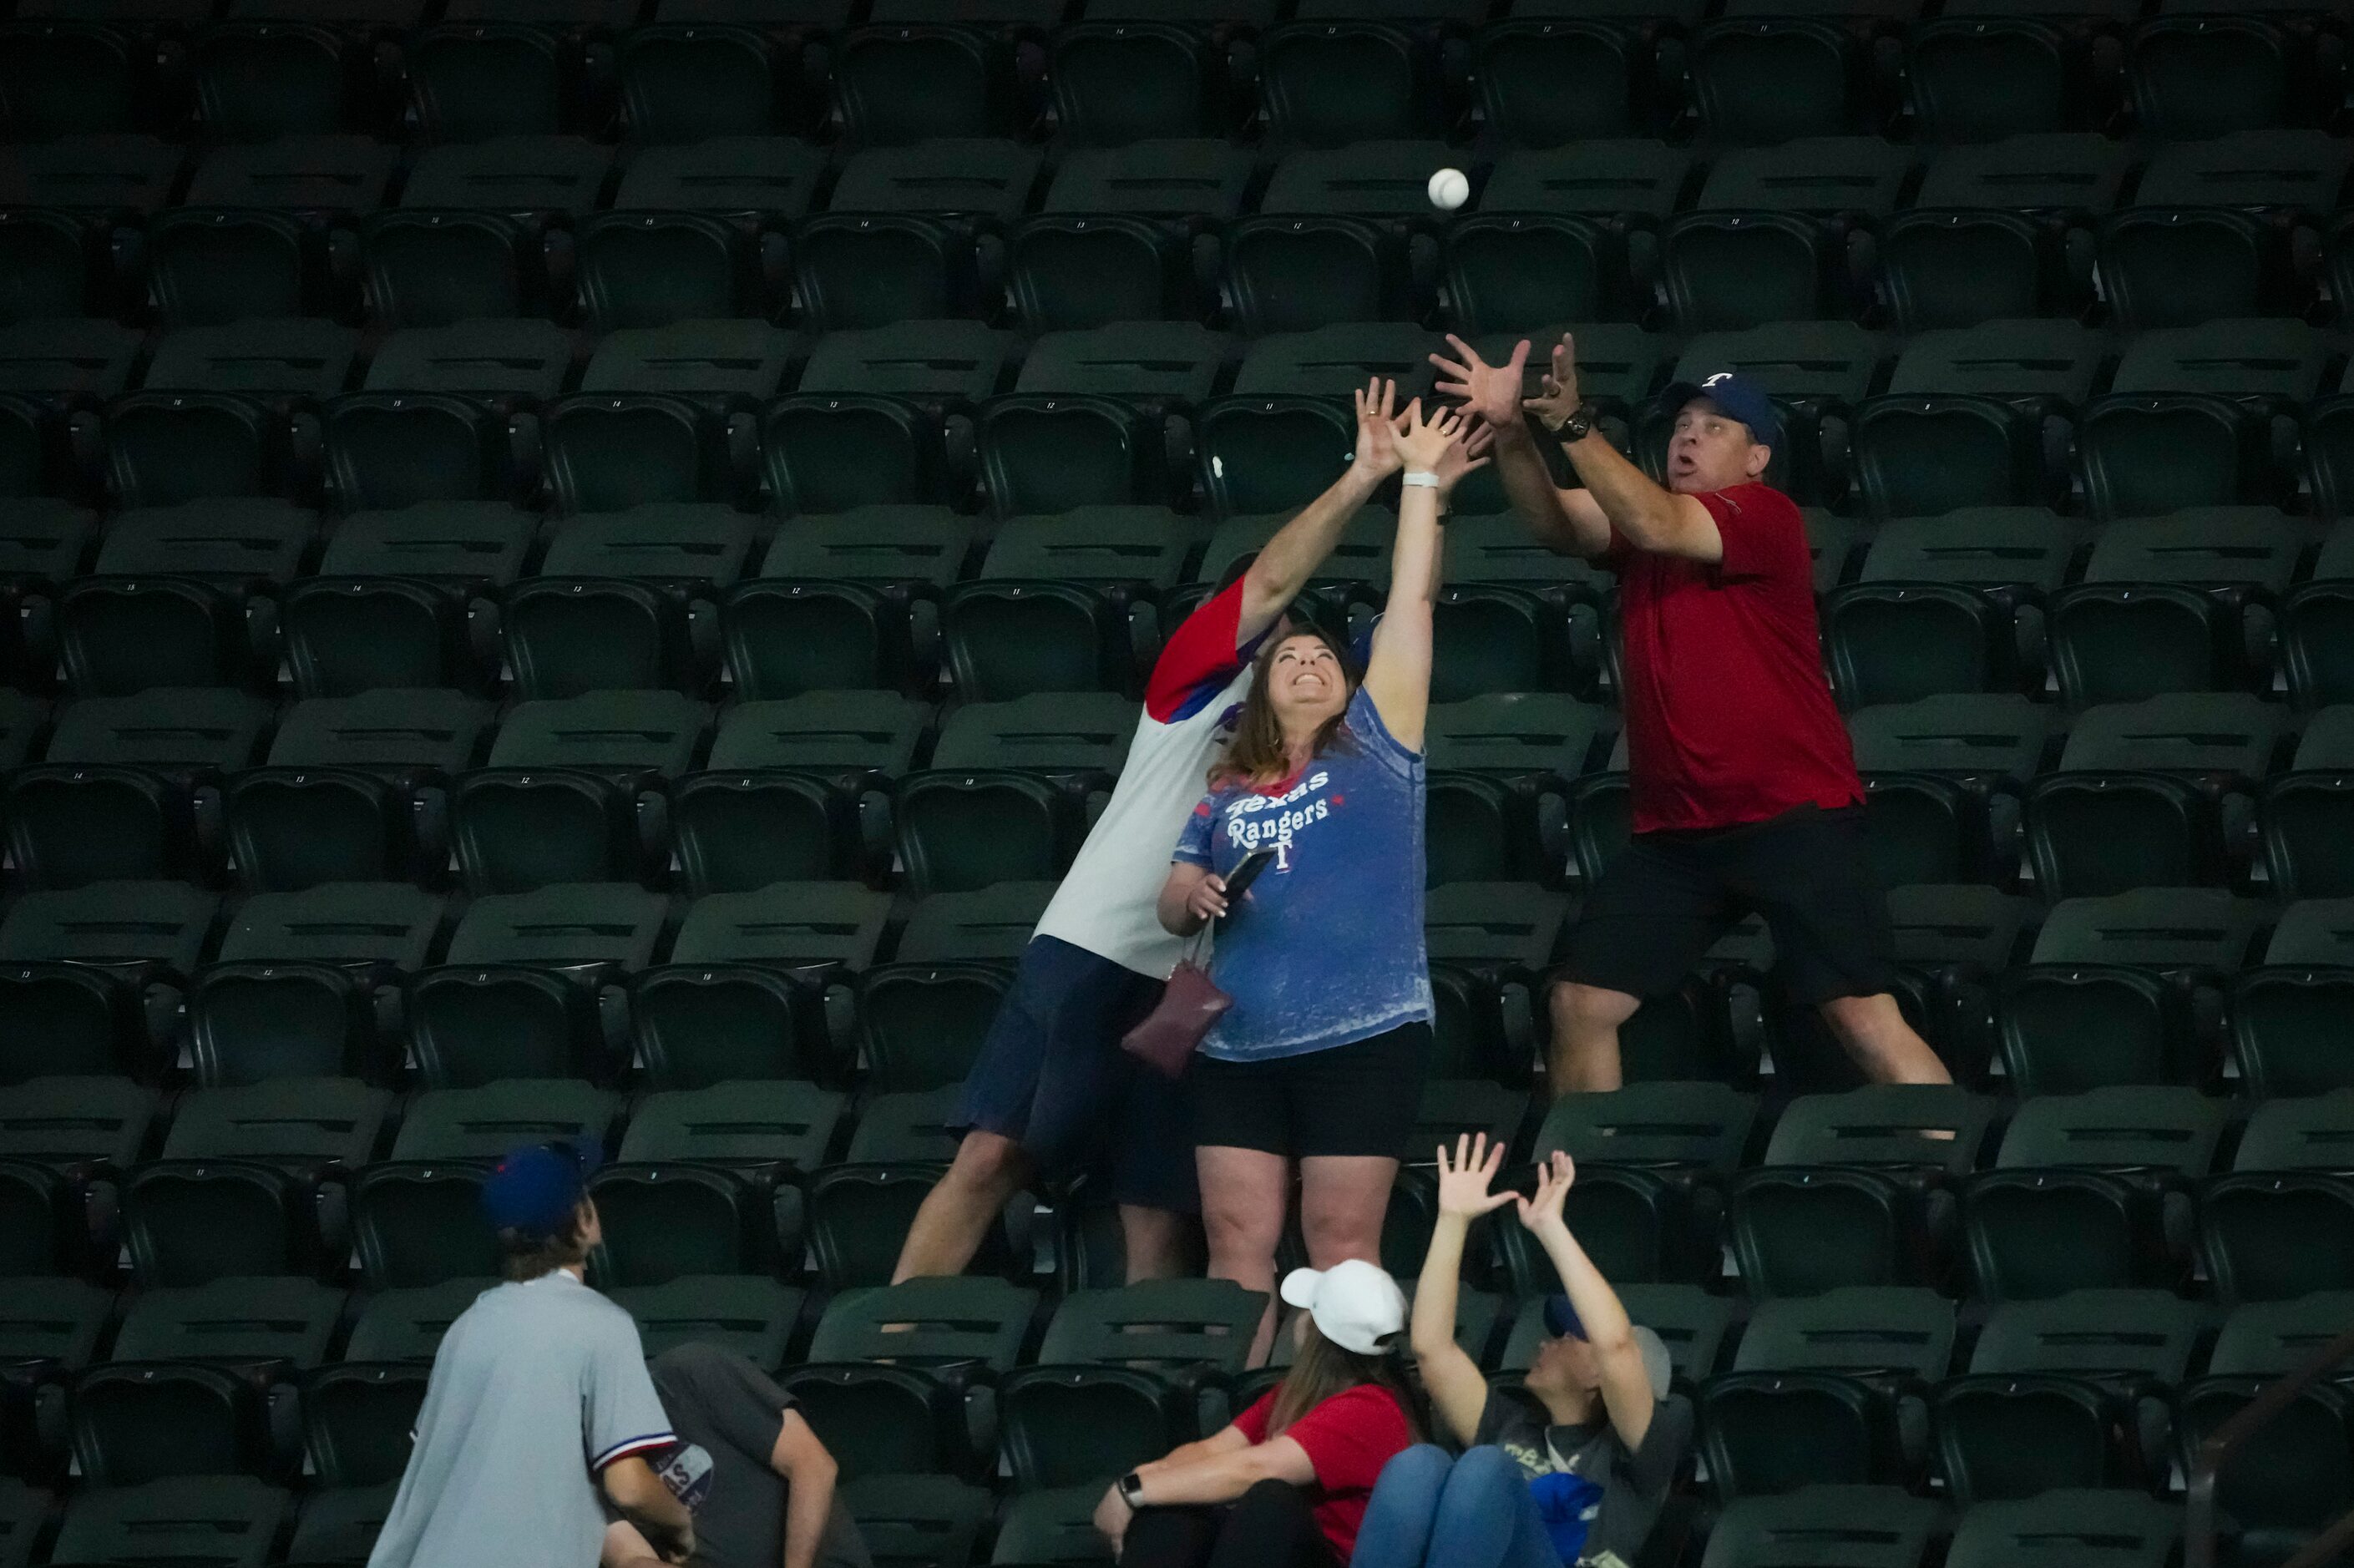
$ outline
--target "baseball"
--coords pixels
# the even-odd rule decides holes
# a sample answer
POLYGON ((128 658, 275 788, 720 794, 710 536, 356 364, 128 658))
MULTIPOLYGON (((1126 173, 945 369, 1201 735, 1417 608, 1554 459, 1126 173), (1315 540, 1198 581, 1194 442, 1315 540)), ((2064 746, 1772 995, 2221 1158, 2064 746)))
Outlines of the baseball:
POLYGON ((1467 175, 1462 171, 1453 168, 1444 168, 1432 175, 1427 185, 1427 196, 1433 206, 1440 209, 1450 211, 1461 207, 1469 198, 1470 188, 1467 175))

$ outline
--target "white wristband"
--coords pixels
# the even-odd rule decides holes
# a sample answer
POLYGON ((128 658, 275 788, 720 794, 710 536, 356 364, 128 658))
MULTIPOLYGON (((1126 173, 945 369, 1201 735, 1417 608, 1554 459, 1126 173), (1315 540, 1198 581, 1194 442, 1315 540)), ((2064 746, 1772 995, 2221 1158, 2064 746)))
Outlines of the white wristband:
POLYGON ((1406 486, 1437 489, 1439 482, 1435 473, 1427 471, 1410 471, 1401 474, 1401 484, 1406 486))

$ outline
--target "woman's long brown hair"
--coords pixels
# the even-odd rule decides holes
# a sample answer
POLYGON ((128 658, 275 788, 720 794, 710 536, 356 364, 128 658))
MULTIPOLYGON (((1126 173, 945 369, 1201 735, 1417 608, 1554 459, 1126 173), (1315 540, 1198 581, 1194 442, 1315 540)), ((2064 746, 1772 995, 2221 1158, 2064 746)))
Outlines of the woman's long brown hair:
POLYGON ((1271 1441, 1325 1400, 1361 1385, 1374 1384, 1389 1392, 1400 1406, 1417 1442, 1429 1431, 1416 1393, 1405 1377, 1400 1358, 1394 1355, 1363 1355, 1336 1345, 1318 1330, 1312 1319, 1302 1317, 1299 1353, 1282 1382, 1278 1385, 1266 1432, 1267 1439, 1271 1441))
MULTIPOLYGON (((1268 693, 1268 675, 1275 657, 1286 642, 1299 637, 1313 637, 1332 652, 1342 672, 1352 698, 1363 678, 1343 644, 1320 626, 1301 623, 1268 640, 1253 660, 1253 680, 1234 735, 1222 759, 1211 768, 1209 788, 1261 788, 1279 782, 1291 773, 1292 766, 1280 723, 1268 693)), ((1310 755, 1320 756, 1338 744, 1345 744, 1346 703, 1341 711, 1319 727, 1310 755)))

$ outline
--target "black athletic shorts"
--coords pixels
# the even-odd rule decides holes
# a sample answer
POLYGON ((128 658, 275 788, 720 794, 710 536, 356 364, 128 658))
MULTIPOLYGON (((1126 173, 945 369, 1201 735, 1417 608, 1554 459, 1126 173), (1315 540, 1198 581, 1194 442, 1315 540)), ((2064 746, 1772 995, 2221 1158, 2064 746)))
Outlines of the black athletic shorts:
POLYGON ((1434 1042, 1430 1024, 1416 1021, 1352 1044, 1308 1053, 1252 1062, 1228 1062, 1197 1054, 1188 1073, 1195 1146, 1243 1148, 1297 1158, 1326 1156, 1401 1157, 1418 1114, 1421 1088, 1434 1042))
POLYGON ((1583 906, 1562 976, 1571 980, 1645 998, 1671 992, 1728 927, 1753 912, 1763 915, 1775 944, 1777 980, 1788 1001, 1808 1003, 1888 991, 1893 984, 1893 939, 1886 902, 1870 861, 1861 806, 1826 810, 1809 803, 1762 821, 1723 830, 1639 834, 1607 867, 1583 906))

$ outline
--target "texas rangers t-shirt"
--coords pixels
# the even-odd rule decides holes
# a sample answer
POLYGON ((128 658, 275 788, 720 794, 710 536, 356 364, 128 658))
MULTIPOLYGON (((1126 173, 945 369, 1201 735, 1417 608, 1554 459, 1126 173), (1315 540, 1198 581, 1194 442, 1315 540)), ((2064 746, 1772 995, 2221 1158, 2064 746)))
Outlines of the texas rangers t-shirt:
POLYGON ((1617 535, 1597 563, 1618 575, 1625 715, 1635 832, 1711 829, 1762 821, 1808 802, 1831 810, 1863 800, 1850 745, 1822 665, 1809 553, 1800 512, 1787 497, 1758 482, 1695 496, 1715 520, 1723 541, 1723 559, 1716 564, 1636 549, 1617 535))
POLYGON ((1214 934, 1211 974, 1235 1002, 1203 1042, 1204 1054, 1226 1061, 1262 1060, 1338 1047, 1434 1016, 1423 933, 1425 760, 1390 735, 1371 698, 1360 687, 1332 743, 1295 777, 1264 789, 1232 786, 1212 791, 1194 807, 1172 857, 1225 875, 1251 851, 1265 848, 1275 855, 1214 934))
POLYGON ((1249 662, 1264 633, 1246 647, 1236 646, 1245 582, 1239 578, 1198 608, 1167 641, 1148 684, 1144 711, 1114 792, 1038 924, 1034 935, 1053 937, 1155 980, 1167 979, 1184 945, 1160 925, 1155 906, 1168 874, 1168 845, 1175 839, 1233 729, 1251 678, 1249 662))

